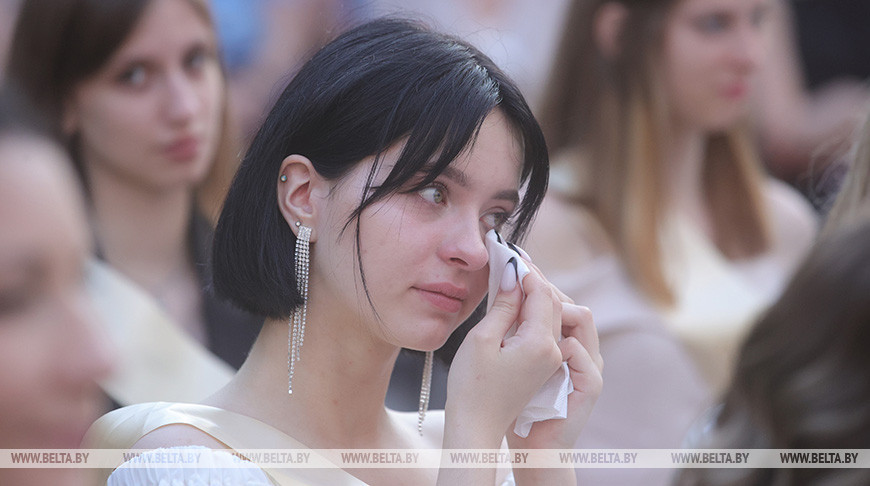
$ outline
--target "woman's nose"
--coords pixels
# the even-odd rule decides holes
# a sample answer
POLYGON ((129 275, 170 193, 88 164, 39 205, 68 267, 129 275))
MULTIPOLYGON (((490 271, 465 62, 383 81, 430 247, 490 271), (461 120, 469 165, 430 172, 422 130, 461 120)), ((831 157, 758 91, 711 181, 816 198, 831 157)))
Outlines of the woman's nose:
POLYGON ((190 120, 196 113, 199 108, 200 102, 199 95, 195 81, 191 79, 183 72, 171 73, 167 75, 166 104, 166 113, 170 120, 179 123, 184 123, 190 120))
POLYGON ((750 24, 740 29, 736 38, 732 52, 732 58, 741 71, 747 73, 753 72, 762 63, 766 50, 765 44, 766 40, 760 28, 750 24))
POLYGON ((457 265, 468 271, 474 271, 484 268, 488 262, 488 254, 484 241, 484 236, 482 232, 479 219, 470 217, 454 218, 444 230, 439 248, 439 256, 453 265, 457 265))

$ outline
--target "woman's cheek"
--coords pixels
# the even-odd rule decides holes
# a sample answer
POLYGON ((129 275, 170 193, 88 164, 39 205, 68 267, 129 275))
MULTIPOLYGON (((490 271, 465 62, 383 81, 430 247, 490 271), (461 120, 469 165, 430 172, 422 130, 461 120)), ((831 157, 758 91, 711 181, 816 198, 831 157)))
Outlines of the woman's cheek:
POLYGON ((488 290, 488 284, 489 272, 488 266, 479 271, 471 288, 469 302, 472 307, 472 311, 482 301, 487 294, 488 290))

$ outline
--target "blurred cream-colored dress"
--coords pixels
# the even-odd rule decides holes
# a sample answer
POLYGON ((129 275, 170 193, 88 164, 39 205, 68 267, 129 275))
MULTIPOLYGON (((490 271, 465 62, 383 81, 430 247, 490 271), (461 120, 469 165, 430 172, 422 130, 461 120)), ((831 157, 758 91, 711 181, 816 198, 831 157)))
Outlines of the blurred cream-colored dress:
POLYGON ((666 224, 663 233, 663 262, 665 273, 676 296, 676 306, 660 309, 666 326, 681 340, 707 382, 716 393, 722 392, 729 382, 738 349, 743 339, 761 312, 777 298, 787 276, 777 263, 766 255, 738 262, 728 260, 697 227, 685 221, 674 219, 666 224))

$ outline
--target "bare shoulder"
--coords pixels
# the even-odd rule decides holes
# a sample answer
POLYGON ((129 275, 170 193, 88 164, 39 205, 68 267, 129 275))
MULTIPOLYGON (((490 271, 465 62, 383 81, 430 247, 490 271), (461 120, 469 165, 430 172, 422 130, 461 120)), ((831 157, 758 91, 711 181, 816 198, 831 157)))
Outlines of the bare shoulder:
POLYGON ((556 193, 550 192, 544 199, 524 246, 534 262, 545 274, 554 271, 575 268, 608 251, 610 246, 603 230, 593 215, 586 209, 570 202, 556 193))
POLYGON ((771 220, 773 233, 775 250, 792 260, 800 259, 813 243, 818 229, 818 217, 807 200, 794 189, 785 183, 770 177, 765 187, 765 196, 771 220))
POLYGON ((224 444, 205 432, 190 425, 184 424, 170 424, 158 428, 152 431, 141 438, 134 444, 133 449, 143 449, 148 450, 152 449, 185 446, 202 446, 213 449, 228 449, 227 445, 224 444))

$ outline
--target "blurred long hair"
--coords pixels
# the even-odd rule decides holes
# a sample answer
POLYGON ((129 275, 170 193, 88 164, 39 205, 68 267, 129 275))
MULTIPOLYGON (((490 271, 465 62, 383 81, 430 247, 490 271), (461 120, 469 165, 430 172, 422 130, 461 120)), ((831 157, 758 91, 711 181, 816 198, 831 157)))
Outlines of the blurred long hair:
MULTIPOLYGON (((731 449, 870 449, 870 327, 870 212, 864 210, 854 225, 837 229, 819 240, 780 298, 766 313, 747 337, 739 355, 733 381, 724 398, 724 403, 711 431, 691 447, 731 449)), ((683 471, 678 485, 870 485, 870 469, 826 469, 796 468, 792 469, 691 469, 683 471)))
MULTIPOLYGON (((564 161, 574 165, 572 201, 591 210, 611 238, 633 279, 643 291, 660 304, 673 304, 674 296, 662 269, 659 233, 665 214, 666 153, 671 144, 669 101, 665 94, 661 69, 666 21, 677 0, 575 0, 570 8, 544 99, 541 121, 554 160, 560 160, 559 153, 574 155, 564 161), (597 14, 606 3, 617 3, 627 10, 617 41, 618 51, 607 56, 598 48, 594 34, 597 14)), ((745 126, 736 126, 726 131, 709 135, 703 168, 703 184, 713 225, 715 243, 728 258, 755 256, 769 248, 771 238, 761 188, 763 177, 760 161, 745 126)))
MULTIPOLYGON (((21 4, 11 45, 6 75, 9 80, 19 86, 33 105, 54 123, 58 136, 62 135, 61 125, 66 102, 80 84, 101 70, 133 31, 152 0, 24 0, 21 4)), ((226 80, 224 76, 224 92, 222 122, 215 159, 206 177, 197 187, 197 199, 201 210, 214 221, 237 165, 238 149, 232 146, 226 98, 226 80)), ((186 0, 202 18, 214 33, 214 24, 207 0, 186 0)), ((84 168, 78 152, 76 136, 66 136, 66 144, 78 171, 87 187, 84 168)))
POLYGON ((851 164, 833 204, 826 218, 821 234, 827 235, 848 224, 859 214, 870 205, 870 163, 870 110, 866 118, 855 142, 849 159, 851 164))

